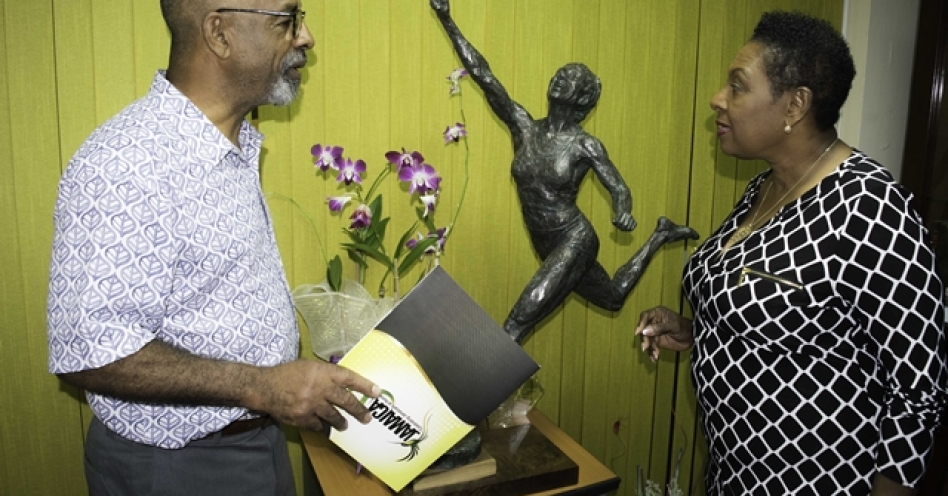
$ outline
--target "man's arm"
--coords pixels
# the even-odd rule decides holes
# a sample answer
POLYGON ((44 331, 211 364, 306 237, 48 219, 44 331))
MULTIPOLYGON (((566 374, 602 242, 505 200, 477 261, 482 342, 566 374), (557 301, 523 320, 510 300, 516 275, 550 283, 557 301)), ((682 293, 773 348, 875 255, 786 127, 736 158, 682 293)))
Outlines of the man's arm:
POLYGON ((366 423, 370 417, 368 411, 349 390, 375 397, 379 394, 379 387, 350 370, 323 362, 310 360, 299 360, 272 367, 261 367, 200 357, 155 340, 133 354, 103 367, 58 375, 67 383, 96 393, 134 401, 170 404, 235 406, 268 413, 281 422, 313 430, 322 430, 324 421, 339 430, 346 428, 346 419, 335 409, 336 405, 366 423))
POLYGON ((476 50, 462 34, 450 15, 450 9, 448 0, 430 0, 430 5, 436 14, 453 45, 463 65, 473 79, 484 92, 488 102, 494 112, 510 129, 515 138, 523 131, 524 121, 532 121, 532 117, 522 107, 512 100, 506 90, 493 74, 486 59, 476 50))

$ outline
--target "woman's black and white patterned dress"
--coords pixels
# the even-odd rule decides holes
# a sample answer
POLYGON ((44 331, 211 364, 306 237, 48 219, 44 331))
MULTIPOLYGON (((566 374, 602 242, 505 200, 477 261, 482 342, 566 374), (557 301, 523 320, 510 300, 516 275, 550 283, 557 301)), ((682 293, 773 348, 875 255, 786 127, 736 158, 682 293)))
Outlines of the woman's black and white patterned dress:
POLYGON ((845 162, 817 186, 783 208, 769 223, 722 254, 721 249, 748 211, 768 170, 755 178, 725 223, 697 250, 685 268, 684 287, 694 313, 693 377, 710 450, 707 486, 709 495, 825 495, 837 494, 868 495, 876 471, 904 484, 916 484, 921 478, 946 396, 946 351, 941 281, 937 278, 927 235, 916 212, 909 207, 910 195, 876 162, 855 150, 845 162))

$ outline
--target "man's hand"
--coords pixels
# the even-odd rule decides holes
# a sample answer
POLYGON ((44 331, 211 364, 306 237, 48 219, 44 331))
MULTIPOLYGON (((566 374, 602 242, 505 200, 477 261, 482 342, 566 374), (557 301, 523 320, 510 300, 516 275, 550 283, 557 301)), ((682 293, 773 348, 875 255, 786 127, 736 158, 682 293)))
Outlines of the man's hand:
POLYGON ((360 375, 348 369, 317 360, 297 360, 270 368, 258 369, 263 376, 251 393, 246 406, 253 410, 265 411, 281 422, 313 430, 322 430, 325 422, 339 430, 344 430, 347 426, 346 420, 335 407, 340 408, 365 424, 372 418, 367 409, 352 392, 357 392, 370 397, 378 397, 380 388, 360 375))
POLYGON ((433 10, 440 16, 450 16, 450 9, 448 0, 430 0, 430 5, 433 10))

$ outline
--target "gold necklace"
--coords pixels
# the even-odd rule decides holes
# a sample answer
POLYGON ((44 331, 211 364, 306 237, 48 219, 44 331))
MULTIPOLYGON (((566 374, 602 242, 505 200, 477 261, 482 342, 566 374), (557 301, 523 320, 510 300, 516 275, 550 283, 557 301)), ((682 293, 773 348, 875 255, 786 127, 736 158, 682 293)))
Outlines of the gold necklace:
MULTIPOLYGON (((840 139, 836 138, 819 156, 807 170, 793 186, 785 192, 783 196, 761 217, 765 219, 776 209, 778 208, 791 192, 795 190, 810 173, 829 151, 840 139)), ((729 241, 729 245, 735 244, 747 237, 754 231, 760 212, 757 211, 749 223, 738 228, 734 233, 729 241)), ((773 182, 772 180, 768 185, 761 200, 760 205, 764 204, 773 182)))

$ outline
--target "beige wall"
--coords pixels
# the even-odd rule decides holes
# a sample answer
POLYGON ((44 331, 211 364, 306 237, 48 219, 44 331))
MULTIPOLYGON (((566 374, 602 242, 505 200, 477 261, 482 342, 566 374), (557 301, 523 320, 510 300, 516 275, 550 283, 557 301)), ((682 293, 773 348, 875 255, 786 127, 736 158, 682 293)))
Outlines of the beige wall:
POLYGON ((919 0, 846 0, 842 30, 850 45, 855 60, 857 73, 850 96, 842 110, 838 130, 843 140, 867 153, 889 169, 897 179, 901 176, 904 149, 919 9, 919 0))

